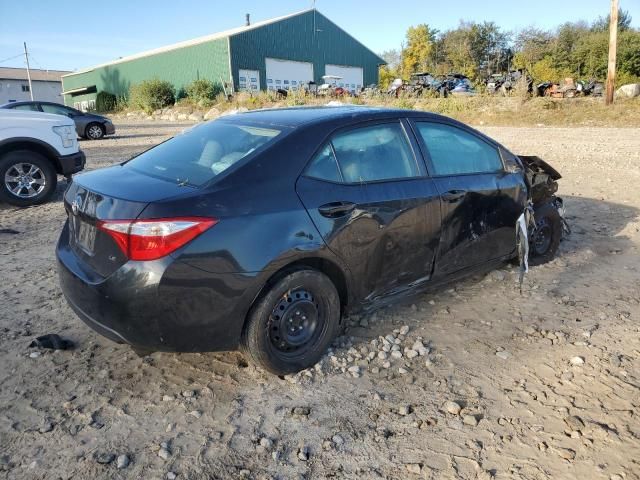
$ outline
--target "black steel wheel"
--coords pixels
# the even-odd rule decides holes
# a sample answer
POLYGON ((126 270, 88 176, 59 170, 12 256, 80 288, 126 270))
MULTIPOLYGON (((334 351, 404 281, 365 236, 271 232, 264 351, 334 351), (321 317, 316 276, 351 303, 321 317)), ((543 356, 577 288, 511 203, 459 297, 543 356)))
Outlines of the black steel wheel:
POLYGON ((314 365, 321 357, 335 337, 339 327, 341 309, 338 292, 329 278, 319 271, 304 269, 287 274, 271 285, 268 289, 256 302, 249 313, 242 336, 241 349, 255 364, 274 374, 283 375, 296 372, 314 365))
POLYGON ((531 235, 529 241, 529 261, 530 265, 538 265, 546 263, 552 260, 557 253, 562 235, 562 220, 556 206, 551 202, 534 207, 534 216, 536 224, 536 229, 531 235))

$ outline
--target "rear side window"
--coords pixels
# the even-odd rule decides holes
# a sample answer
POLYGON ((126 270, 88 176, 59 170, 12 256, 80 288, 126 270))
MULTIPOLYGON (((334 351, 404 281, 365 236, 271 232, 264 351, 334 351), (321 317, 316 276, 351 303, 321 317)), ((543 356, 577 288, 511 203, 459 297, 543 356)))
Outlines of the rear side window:
POLYGON ((158 178, 196 186, 201 186, 257 150, 273 142, 283 132, 278 129, 228 123, 224 122, 212 122, 195 127, 145 152, 126 163, 124 167, 158 178))
POLYGON ((39 111, 39 110, 36 104, 24 104, 13 107, 13 109, 18 110, 35 111, 39 111))
POLYGON ((427 147, 436 175, 452 175, 496 172, 503 169, 501 158, 497 149, 474 135, 457 128, 443 124, 424 122, 416 122, 417 129, 427 147))
POLYGON ((69 109, 62 106, 55 105, 49 104, 41 104, 41 109, 42 107, 43 112, 61 115, 67 115, 67 116, 73 113, 73 111, 69 109))
POLYGON ((309 176, 326 180, 337 181, 341 178, 344 183, 357 183, 416 177, 420 175, 414 155, 402 126, 398 123, 389 123, 359 128, 339 133, 332 138, 330 142, 312 161, 306 173, 309 176))

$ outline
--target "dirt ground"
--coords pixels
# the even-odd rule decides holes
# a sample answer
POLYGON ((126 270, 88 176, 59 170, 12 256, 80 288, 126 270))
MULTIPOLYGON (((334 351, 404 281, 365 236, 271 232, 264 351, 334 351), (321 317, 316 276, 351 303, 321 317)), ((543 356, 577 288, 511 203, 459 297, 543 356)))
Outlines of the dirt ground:
MULTIPOLYGON (((61 202, 63 181, 53 202, 27 210, 0 205, 0 301, 0 479, 164 479, 240 478, 539 479, 640 479, 640 128, 482 128, 517 153, 538 154, 563 173, 560 193, 565 199, 573 234, 562 243, 559 257, 553 263, 531 269, 520 295, 515 271, 508 266, 370 315, 350 318, 347 332, 316 368, 282 380, 247 365, 240 354, 156 354, 140 359, 128 347, 109 343, 81 323, 66 305, 58 286, 53 248, 65 217, 61 202), (41 352, 27 346, 35 336, 55 332, 77 343, 73 351, 41 352)), ((117 124, 118 136, 95 142, 81 142, 91 169, 120 161, 182 129, 182 125, 151 123, 117 124)))

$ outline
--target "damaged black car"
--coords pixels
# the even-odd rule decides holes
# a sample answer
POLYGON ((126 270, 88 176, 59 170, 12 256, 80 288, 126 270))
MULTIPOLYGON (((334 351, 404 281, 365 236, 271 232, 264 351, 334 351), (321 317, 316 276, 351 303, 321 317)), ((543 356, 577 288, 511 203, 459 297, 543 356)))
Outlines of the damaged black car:
POLYGON ((138 351, 196 352, 240 349, 259 366, 278 375, 299 371, 316 363, 340 331, 345 313, 376 307, 517 258, 525 271, 528 263, 546 262, 555 256, 564 228, 562 201, 555 195, 559 173, 537 157, 517 156, 484 134, 449 118, 425 112, 354 107, 325 107, 264 110, 228 116, 196 126, 124 163, 76 176, 64 195, 67 218, 57 248, 60 282, 66 299, 77 315, 93 329, 116 342, 130 344, 138 351))

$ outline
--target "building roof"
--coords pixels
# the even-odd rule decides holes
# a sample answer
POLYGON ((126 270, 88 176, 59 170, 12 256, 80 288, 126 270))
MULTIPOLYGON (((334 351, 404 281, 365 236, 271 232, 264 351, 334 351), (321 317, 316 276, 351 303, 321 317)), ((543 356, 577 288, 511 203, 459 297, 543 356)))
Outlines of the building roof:
MULTIPOLYGON (((30 69, 31 81, 42 81, 61 82, 61 76, 72 72, 67 71, 47 70, 35 69, 30 69)), ((28 80, 27 72, 26 68, 0 67, 0 79, 23 80, 28 80)))
MULTIPOLYGON (((78 71, 65 73, 64 77, 88 72, 98 68, 109 66, 174 50, 200 44, 219 39, 230 37, 236 35, 271 24, 313 11, 313 8, 300 11, 294 13, 257 22, 216 33, 181 42, 123 57, 113 61, 104 63, 78 71)), ((356 42, 361 43, 354 39, 356 42)))

